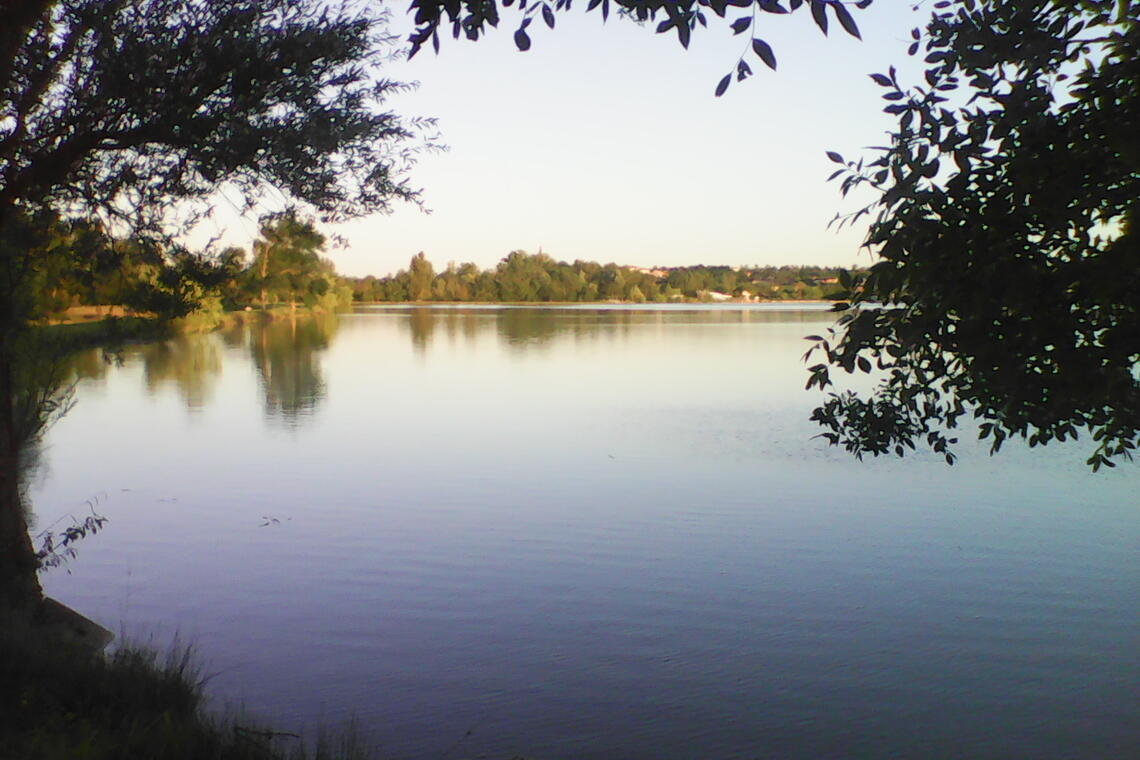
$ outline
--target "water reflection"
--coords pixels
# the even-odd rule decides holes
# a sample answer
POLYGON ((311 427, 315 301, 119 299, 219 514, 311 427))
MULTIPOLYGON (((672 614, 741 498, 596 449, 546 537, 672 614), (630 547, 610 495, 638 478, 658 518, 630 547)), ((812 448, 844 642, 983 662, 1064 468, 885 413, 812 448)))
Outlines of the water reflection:
POLYGON ((577 339, 612 338, 625 335, 630 329, 653 325, 682 325, 707 326, 737 323, 793 323, 818 325, 830 305, 797 305, 792 309, 765 304, 759 307, 735 305, 728 307, 693 306, 620 306, 579 308, 568 307, 455 306, 369 307, 363 313, 385 315, 397 318, 418 353, 426 351, 437 337, 445 336, 451 343, 460 338, 469 339, 482 332, 493 331, 506 346, 524 350, 543 345, 560 337, 577 339))
POLYGON ((163 342, 144 345, 136 350, 145 368, 145 383, 147 392, 153 395, 167 385, 175 387, 189 409, 200 409, 210 400, 216 379, 221 374, 222 362, 221 351, 217 343, 206 335, 194 334, 178 336, 163 342))
POLYGON ((338 327, 338 318, 332 315, 305 316, 267 321, 257 319, 238 323, 212 333, 179 334, 162 341, 122 347, 113 352, 93 348, 72 354, 65 360, 64 371, 69 383, 82 380, 101 384, 106 381, 109 369, 117 365, 142 365, 144 390, 154 397, 169 389, 174 390, 189 410, 198 411, 208 406, 216 390, 227 354, 245 354, 256 373, 266 418, 296 425, 311 417, 326 396, 326 384, 321 366, 322 356, 332 343, 338 327))
POLYGON ((280 419, 291 425, 298 425, 310 416, 325 397, 326 388, 320 364, 320 355, 328 348, 336 333, 339 318, 333 315, 321 315, 312 317, 273 321, 263 326, 253 326, 248 343, 251 358, 260 378, 265 416, 271 419, 280 419))
MULTIPOLYGON (((263 418, 296 428, 307 424, 327 400, 328 390, 324 362, 342 322, 336 315, 304 316, 266 321, 256 316, 212 333, 180 334, 161 341, 117 347, 114 351, 91 349, 75 352, 62 359, 57 351, 48 360, 25 348, 10 368, 14 384, 8 391, 18 397, 6 404, 16 412, 0 442, 3 471, 0 486, 0 572, 5 580, 0 596, 40 596, 23 487, 38 452, 36 445, 38 428, 67 405, 68 389, 78 382, 101 387, 121 368, 138 372, 142 388, 148 396, 173 395, 189 410, 200 412, 225 395, 221 378, 225 363, 241 356, 260 395, 263 418)), ((529 350, 548 348, 563 340, 597 342, 627 341, 635 330, 656 326, 704 326, 741 322, 818 322, 819 314, 778 310, 694 308, 688 309, 454 307, 450 308, 385 308, 368 310, 374 315, 393 319, 415 353, 423 356, 441 341, 453 345, 492 340, 518 356, 529 350)), ((375 347, 375 351, 391 356, 400 351, 397 344, 375 347)))
MULTIPOLYGON (((37 453, 37 432, 50 417, 64 409, 70 387, 79 382, 104 385, 115 367, 140 366, 143 389, 150 397, 173 391, 188 410, 201 411, 214 401, 225 362, 236 354, 247 358, 259 388, 264 418, 293 427, 305 425, 325 402, 328 391, 322 360, 336 338, 341 321, 336 315, 305 315, 272 320, 253 317, 212 333, 180 334, 161 341, 117 347, 114 351, 91 349, 75 352, 61 359, 58 351, 47 358, 25 348, 18 361, 10 360, 15 400, 8 403, 16 412, 0 442, 4 478, 0 482, 0 533, 5 537, 0 553, 6 577, 21 575, 34 596, 39 587, 28 571, 33 565, 23 487, 37 453)), ((384 307, 367 309, 365 313, 394 319, 416 353, 422 356, 440 339, 454 345, 492 338, 515 354, 551 346, 559 341, 612 341, 629 339, 632 332, 649 327, 703 327, 733 323, 806 323, 819 323, 824 307, 816 310, 744 307, 618 307, 560 308, 484 306, 438 307, 384 307)))
POLYGON ((421 352, 425 350, 430 343, 437 323, 441 321, 435 313, 426 309, 412 309, 408 314, 406 325, 414 349, 421 352))
POLYGON ((803 335, 826 329, 831 315, 734 310, 386 309, 342 317, 336 332, 314 342, 301 324, 260 325, 208 336, 226 362, 207 411, 191 416, 169 383, 158 401, 146 397, 140 350, 57 426, 47 448, 56 470, 33 494, 42 505, 66 503, 98 484, 113 491, 111 530, 86 549, 74 576, 45 575, 45 590, 108 622, 156 623, 194 635, 217 677, 210 689, 219 700, 247 703, 282 725, 304 728, 329 715, 357 714, 389 757, 426 760, 445 756, 613 758, 774 757, 1085 757, 1137 755, 1135 598, 1139 597, 1137 475, 1122 468, 1090 478, 1076 450, 1006 450, 998 461, 964 442, 961 462, 952 470, 932 457, 855 462, 812 438, 811 395, 803 392, 803 335), (318 382, 320 423, 298 431, 266 423, 263 400, 274 371, 297 380, 293 365, 256 345, 301 342, 318 382))
MULTIPOLYGON (((158 342, 124 347, 112 354, 97 348, 79 352, 68 358, 67 370, 70 380, 105 381, 109 368, 117 364, 141 364, 144 388, 150 396, 174 389, 188 409, 196 411, 207 407, 216 391, 227 353, 246 355, 257 377, 265 419, 293 426, 306 425, 327 398, 327 384, 322 363, 342 324, 336 315, 307 315, 266 321, 257 318, 235 324, 213 333, 179 335, 158 342)), ((803 323, 805 333, 818 330, 825 308, 811 309, 677 307, 663 308, 597 308, 469 307, 371 307, 359 315, 393 318, 416 354, 423 355, 440 339, 452 345, 491 336, 510 351, 519 353, 544 348, 560 340, 593 342, 629 339, 631 331, 659 327, 699 329, 732 323, 803 323)))

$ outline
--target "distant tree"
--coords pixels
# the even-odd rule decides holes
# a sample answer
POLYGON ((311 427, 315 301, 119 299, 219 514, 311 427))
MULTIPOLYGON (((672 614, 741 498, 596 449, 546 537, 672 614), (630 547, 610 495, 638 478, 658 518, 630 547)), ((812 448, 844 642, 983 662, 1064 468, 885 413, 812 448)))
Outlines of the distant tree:
POLYGON ((312 220, 301 218, 295 210, 266 215, 262 220, 259 239, 253 243, 254 260, 250 271, 264 309, 270 295, 276 301, 284 300, 292 305, 314 287, 322 296, 329 286, 326 278, 329 267, 320 257, 327 240, 316 228, 312 220))
POLYGON ((1010 436, 1026 439, 1031 446, 1090 435, 1092 469, 1131 457, 1140 433, 1140 239, 1137 234, 1140 193, 1140 1, 956 0, 942 3, 924 31, 914 30, 911 54, 923 51, 928 66, 922 86, 907 88, 894 70, 873 76, 898 121, 888 145, 871 161, 846 162, 834 153, 845 190, 864 184, 880 192, 876 203, 860 212, 874 215, 866 243, 879 260, 863 275, 845 279, 847 301, 837 329, 814 343, 822 362, 812 367, 809 387, 830 388, 833 370, 879 372, 883 378, 870 396, 834 391, 814 416, 831 442, 859 455, 900 454, 923 443, 953 462, 952 433, 964 416, 975 418, 995 453, 1010 436))
MULTIPOLYGON (((35 222, 9 226, 7 242, 20 247, 20 252, 10 252, 12 256, 34 256, 40 263, 33 277, 13 283, 7 298, 13 300, 12 310, 26 318, 38 319, 57 314, 74 305, 104 303, 101 299, 107 289, 109 279, 118 272, 117 259, 112 252, 112 241, 101 224, 84 221, 63 221, 54 213, 44 212, 35 222)), ((8 247, 0 242, 0 252, 8 247)))
POLYGON ((409 277, 406 271, 402 270, 394 276, 386 279, 383 283, 383 289, 382 300, 394 302, 403 302, 409 300, 409 292, 408 287, 409 277))
POLYGON ((475 282, 473 294, 473 301, 492 302, 498 300, 498 287, 493 273, 489 272, 481 272, 475 282))
POLYGON ((558 265, 548 254, 541 253, 530 255, 523 251, 515 251, 502 261, 495 270, 504 301, 548 301, 555 300, 555 275, 558 265))
POLYGON ((432 286, 435 275, 433 266, 426 258, 422 251, 411 259, 408 276, 408 299, 415 301, 427 301, 432 299, 432 286))
MULTIPOLYGON (((23 228, 24 234, 15 234, 22 251, 14 255, 35 258, 37 262, 33 277, 17 282, 6 296, 23 319, 41 319, 58 314, 75 305, 123 306, 167 319, 184 315, 193 306, 195 295, 221 278, 236 276, 241 268, 234 268, 231 251, 227 251, 215 262, 208 262, 180 247, 164 245, 143 237, 114 237, 100 222, 87 220, 62 220, 50 212, 44 212, 32 226, 15 221, 8 226, 9 233, 23 228)), ((19 324, 5 326, 10 331, 19 331, 19 324)))
POLYGON ((604 300, 612 300, 619 301, 624 299, 626 294, 625 281, 625 275, 622 268, 613 263, 606 263, 598 274, 598 287, 599 297, 604 300))
POLYGON ((424 253, 414 256, 409 269, 379 280, 372 277, 353 280, 351 288, 356 300, 365 300, 371 292, 376 300, 391 301, 416 300, 498 302, 587 302, 601 300, 652 302, 701 298, 711 290, 740 295, 744 290, 773 298, 817 298, 823 295, 821 287, 794 278, 802 270, 834 281, 840 272, 839 268, 807 267, 774 267, 739 271, 727 266, 675 267, 663 278, 638 268, 580 260, 569 263, 557 260, 545 253, 531 254, 520 250, 511 252, 490 271, 482 271, 473 263, 451 264, 438 276, 424 253), (684 292, 670 282, 682 283, 691 290, 684 292), (783 286, 773 285, 774 280, 789 283, 783 286))

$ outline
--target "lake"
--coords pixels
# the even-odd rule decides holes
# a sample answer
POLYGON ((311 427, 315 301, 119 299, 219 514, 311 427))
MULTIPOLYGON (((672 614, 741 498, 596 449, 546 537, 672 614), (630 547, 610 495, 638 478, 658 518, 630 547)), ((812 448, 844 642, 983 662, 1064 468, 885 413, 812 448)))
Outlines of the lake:
POLYGON ((1093 475, 1084 464, 1092 442, 1034 450, 1012 444, 996 458, 965 436, 954 468, 932 454, 858 462, 821 441, 808 417, 819 396, 804 391, 803 338, 833 321, 823 306, 760 305, 579 308, 364 308, 350 315, 249 326, 129 348, 110 364, 94 351, 79 357, 78 405, 50 431, 30 491, 40 530, 93 504, 111 522, 80 544, 78 560, 42 576, 46 592, 129 637, 194 641, 218 705, 240 705, 284 731, 355 719, 389 758, 655 759, 660 758, 1115 758, 1140 755, 1140 472, 1133 463, 1093 475))

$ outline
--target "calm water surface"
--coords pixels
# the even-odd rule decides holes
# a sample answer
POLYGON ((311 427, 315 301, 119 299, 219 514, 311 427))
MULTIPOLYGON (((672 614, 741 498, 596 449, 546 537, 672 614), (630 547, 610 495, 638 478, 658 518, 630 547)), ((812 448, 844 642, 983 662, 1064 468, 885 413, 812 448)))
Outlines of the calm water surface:
POLYGON ((815 440, 800 354, 831 316, 817 308, 673 308, 648 309, 377 308, 342 317, 239 329, 130 348, 119 366, 82 356, 78 406, 50 432, 32 494, 41 529, 94 497, 110 522, 105 532, 84 542, 78 562, 44 577, 46 591, 116 629, 164 640, 176 632, 196 643, 219 703, 241 704, 283 728, 308 727, 353 716, 391 758, 884 758, 1111 758, 1140 756, 1140 475, 1135 464, 1092 476, 1082 464, 1086 446, 1029 452, 1015 447, 993 460, 971 444, 953 469, 931 456, 859 463, 815 440))

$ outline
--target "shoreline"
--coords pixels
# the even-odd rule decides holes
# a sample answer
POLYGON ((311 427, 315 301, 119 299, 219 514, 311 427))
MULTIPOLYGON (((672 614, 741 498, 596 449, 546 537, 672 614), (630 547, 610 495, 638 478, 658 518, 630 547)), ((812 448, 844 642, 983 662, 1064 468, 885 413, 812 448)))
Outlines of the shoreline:
POLYGON ((172 320, 162 320, 151 315, 124 312, 120 307, 101 307, 109 312, 100 316, 88 315, 96 307, 79 307, 82 311, 70 320, 68 314, 30 325, 31 331, 52 344, 52 350, 62 355, 93 348, 110 347, 163 340, 177 334, 211 332, 258 320, 269 322, 286 319, 311 317, 335 312, 307 307, 292 309, 286 307, 193 314, 172 320))
POLYGON ((378 307, 463 307, 467 306, 490 307, 558 307, 601 308, 613 306, 624 306, 654 308, 670 307, 717 306, 790 305, 804 305, 809 304, 832 305, 841 301, 822 299, 766 299, 746 301, 740 300, 718 301, 637 301, 353 301, 353 307, 363 306, 378 307))

